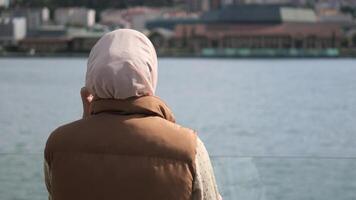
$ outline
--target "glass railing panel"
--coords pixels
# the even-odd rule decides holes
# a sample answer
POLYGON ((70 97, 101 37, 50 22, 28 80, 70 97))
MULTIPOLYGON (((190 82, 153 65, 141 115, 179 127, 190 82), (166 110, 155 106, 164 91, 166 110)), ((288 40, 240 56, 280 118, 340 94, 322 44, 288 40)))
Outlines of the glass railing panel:
MULTIPOLYGON (((211 155, 219 190, 225 200, 234 200, 238 199, 251 200, 299 200, 303 199, 324 200, 352 200, 356 199, 356 159, 351 157, 320 157, 258 156, 254 157, 232 156, 217 156, 211 155)), ((44 182, 43 169, 43 154, 0 154, 0 189, 1 199, 8 200, 43 200, 47 199, 47 194, 44 182)))

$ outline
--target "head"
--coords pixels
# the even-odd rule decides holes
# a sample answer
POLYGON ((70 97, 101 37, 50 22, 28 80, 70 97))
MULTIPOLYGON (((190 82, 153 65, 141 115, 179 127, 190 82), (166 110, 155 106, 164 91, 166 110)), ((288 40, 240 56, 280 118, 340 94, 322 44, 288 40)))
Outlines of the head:
POLYGON ((137 31, 129 29, 120 29, 106 34, 95 44, 90 53, 87 65, 86 80, 85 85, 88 91, 97 98, 124 99, 131 97, 137 97, 142 96, 155 95, 155 93, 157 82, 157 56, 154 47, 148 38, 143 34, 137 31))

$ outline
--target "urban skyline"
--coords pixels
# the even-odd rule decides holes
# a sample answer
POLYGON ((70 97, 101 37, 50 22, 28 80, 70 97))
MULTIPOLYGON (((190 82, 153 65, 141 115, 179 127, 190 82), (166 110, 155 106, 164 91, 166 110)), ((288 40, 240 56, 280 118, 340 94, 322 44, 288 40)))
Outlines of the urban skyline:
POLYGON ((120 28, 130 28, 143 32, 151 39, 160 55, 171 55, 175 56, 184 55, 192 56, 213 55, 242 55, 258 50, 258 55, 282 55, 286 56, 295 55, 356 55, 356 30, 355 17, 351 11, 344 9, 333 1, 318 1, 311 7, 297 5, 306 1, 300 0, 293 0, 294 4, 285 4, 288 0, 272 0, 267 5, 265 1, 259 0, 230 1, 224 0, 194 0, 188 2, 200 4, 187 4, 189 9, 182 7, 163 7, 135 6, 127 8, 114 8, 99 10, 83 7, 60 7, 53 9, 46 7, 10 7, 0 10, 0 52, 45 53, 76 52, 88 52, 98 39, 107 32, 120 28))

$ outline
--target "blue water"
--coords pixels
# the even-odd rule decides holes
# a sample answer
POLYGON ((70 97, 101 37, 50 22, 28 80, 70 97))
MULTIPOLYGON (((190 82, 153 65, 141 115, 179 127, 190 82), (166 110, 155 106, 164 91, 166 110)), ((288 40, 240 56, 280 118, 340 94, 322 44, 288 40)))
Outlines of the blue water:
MULTIPOLYGON (((250 60, 206 59, 161 59, 159 63, 159 78, 158 95, 170 105, 179 123, 197 130, 211 154, 220 190, 224 199, 265 200, 299 200, 303 199, 324 200, 356 200, 356 60, 327 59, 313 60, 250 60)), ((0 59, 0 200, 12 200, 47 199, 42 172, 43 150, 45 142, 50 132, 59 125, 78 119, 81 115, 79 91, 84 82, 86 60, 63 58, 42 59, 0 59)))

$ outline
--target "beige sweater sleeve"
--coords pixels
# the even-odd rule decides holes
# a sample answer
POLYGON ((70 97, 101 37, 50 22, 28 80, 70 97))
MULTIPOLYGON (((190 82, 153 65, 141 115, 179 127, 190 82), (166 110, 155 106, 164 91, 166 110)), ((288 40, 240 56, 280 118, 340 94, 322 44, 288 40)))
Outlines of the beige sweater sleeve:
POLYGON ((198 138, 197 143, 197 151, 195 163, 196 165, 196 176, 194 181, 193 190, 193 200, 218 200, 222 199, 218 191, 213 169, 208 153, 202 141, 198 138))

